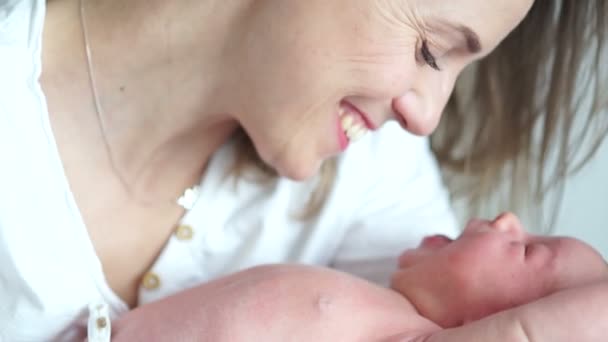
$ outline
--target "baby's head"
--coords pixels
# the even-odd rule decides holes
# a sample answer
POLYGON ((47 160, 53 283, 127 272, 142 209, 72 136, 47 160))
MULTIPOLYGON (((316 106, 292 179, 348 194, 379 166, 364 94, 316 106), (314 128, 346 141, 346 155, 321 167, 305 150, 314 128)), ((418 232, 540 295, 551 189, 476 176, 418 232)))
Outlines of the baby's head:
POLYGON ((399 261, 399 269, 392 278, 392 287, 407 297, 422 314, 443 327, 457 326, 515 306, 521 305, 563 289, 584 285, 602 279, 608 279, 608 266, 599 253, 587 244, 573 238, 538 236, 529 234, 524 231, 519 220, 512 214, 508 213, 500 216, 493 221, 471 220, 461 235, 456 241, 443 236, 426 237, 418 248, 404 252, 399 261))

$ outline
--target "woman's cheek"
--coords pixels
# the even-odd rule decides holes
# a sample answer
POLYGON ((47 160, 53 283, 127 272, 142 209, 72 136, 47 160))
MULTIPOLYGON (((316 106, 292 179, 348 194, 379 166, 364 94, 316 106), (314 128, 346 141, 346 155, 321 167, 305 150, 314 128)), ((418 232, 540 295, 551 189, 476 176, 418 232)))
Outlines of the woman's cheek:
POLYGON ((357 82, 357 95, 365 97, 389 101, 394 98, 402 96, 407 90, 413 86, 413 81, 417 76, 417 72, 416 67, 408 64, 405 56, 400 57, 370 57, 370 61, 353 67, 354 71, 352 73, 355 77, 354 81, 357 82))

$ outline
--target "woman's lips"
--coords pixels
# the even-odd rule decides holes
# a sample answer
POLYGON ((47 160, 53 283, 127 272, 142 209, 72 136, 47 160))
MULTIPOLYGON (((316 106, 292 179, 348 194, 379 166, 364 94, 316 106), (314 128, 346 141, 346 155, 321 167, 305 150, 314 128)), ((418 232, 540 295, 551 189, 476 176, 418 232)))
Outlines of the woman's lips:
POLYGON ((343 101, 341 104, 341 108, 348 112, 351 112, 358 115, 361 118, 362 122, 368 130, 373 131, 377 130, 378 126, 371 120, 368 114, 364 112, 354 105, 347 101, 343 101))
POLYGON ((341 151, 343 151, 348 147, 349 143, 361 139, 368 131, 376 129, 376 126, 370 121, 368 116, 362 113, 358 108, 347 102, 342 102, 339 108, 338 117, 338 139, 341 151))
POLYGON ((341 117, 339 116, 338 116, 336 124, 336 130, 338 138, 339 148, 340 146, 340 151, 345 151, 348 146, 350 141, 346 134, 346 133, 342 127, 341 121, 341 117))

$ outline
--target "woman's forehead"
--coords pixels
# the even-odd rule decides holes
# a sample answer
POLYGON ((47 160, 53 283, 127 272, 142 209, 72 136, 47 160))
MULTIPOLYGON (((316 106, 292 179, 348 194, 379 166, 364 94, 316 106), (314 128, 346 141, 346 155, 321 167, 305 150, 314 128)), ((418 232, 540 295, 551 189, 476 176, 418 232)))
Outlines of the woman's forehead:
POLYGON ((484 51, 492 50, 507 34, 521 22, 533 4, 533 0, 454 0, 450 1, 440 0, 399 0, 413 13, 409 16, 414 18, 430 29, 434 27, 446 27, 463 28, 479 38, 481 46, 485 47, 484 51))

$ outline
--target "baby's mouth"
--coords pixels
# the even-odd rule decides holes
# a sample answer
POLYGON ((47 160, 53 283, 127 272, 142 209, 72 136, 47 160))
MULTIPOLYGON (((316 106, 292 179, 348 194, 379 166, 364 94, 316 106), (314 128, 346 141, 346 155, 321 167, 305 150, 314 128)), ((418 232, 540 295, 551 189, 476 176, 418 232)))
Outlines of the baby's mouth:
POLYGON ((420 244, 420 247, 433 248, 439 248, 444 246, 452 242, 453 240, 448 237, 444 235, 435 235, 431 236, 428 236, 423 239, 420 244))

